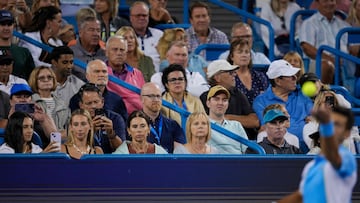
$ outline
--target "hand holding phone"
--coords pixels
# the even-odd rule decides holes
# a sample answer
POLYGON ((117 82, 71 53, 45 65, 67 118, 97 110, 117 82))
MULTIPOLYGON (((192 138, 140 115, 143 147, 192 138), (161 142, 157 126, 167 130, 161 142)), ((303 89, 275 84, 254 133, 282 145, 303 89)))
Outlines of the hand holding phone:
POLYGON ((61 145, 61 133, 59 132, 52 132, 50 135, 50 142, 55 142, 59 149, 60 149, 61 145))
POLYGON ((26 113, 33 114, 35 111, 35 104, 33 103, 18 103, 16 104, 15 105, 15 111, 25 112, 26 113))

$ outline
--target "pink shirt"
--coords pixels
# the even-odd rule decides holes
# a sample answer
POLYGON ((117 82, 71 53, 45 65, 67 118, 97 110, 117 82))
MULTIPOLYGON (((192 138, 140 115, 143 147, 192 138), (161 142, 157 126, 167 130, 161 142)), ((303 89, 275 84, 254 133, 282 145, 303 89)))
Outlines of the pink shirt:
MULTIPOLYGON (((125 88, 113 82, 109 81, 107 87, 109 90, 114 92, 121 96, 126 106, 128 114, 129 114, 136 110, 141 110, 142 108, 142 104, 140 99, 140 95, 125 88)), ((134 86, 138 88, 142 88, 142 87, 145 83, 144 78, 142 74, 139 70, 132 67, 127 64, 124 64, 126 69, 127 69, 127 73, 124 82, 125 82, 134 86)), ((108 66, 108 71, 109 75, 115 76, 111 67, 108 66)))

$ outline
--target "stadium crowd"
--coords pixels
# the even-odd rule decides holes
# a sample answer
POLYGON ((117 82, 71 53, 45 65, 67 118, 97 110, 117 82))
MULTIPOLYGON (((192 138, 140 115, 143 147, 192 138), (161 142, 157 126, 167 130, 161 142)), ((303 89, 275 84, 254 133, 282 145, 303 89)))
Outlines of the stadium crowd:
MULTIPOLYGON (((304 56, 289 49, 290 17, 301 8, 292 0, 271 0, 261 11, 260 17, 270 22, 275 32, 275 39, 270 39, 266 29, 261 26, 261 35, 267 47, 269 40, 274 40, 276 60, 270 61, 265 54, 253 50, 254 32, 251 23, 237 22, 232 27, 230 39, 220 30, 211 25, 210 7, 204 2, 193 2, 189 9, 190 25, 189 29, 177 28, 162 30, 154 28, 159 24, 175 24, 179 21, 167 10, 167 0, 134 1, 130 7, 129 16, 118 15, 118 1, 110 0, 94 0, 91 5, 76 9, 76 24, 72 25, 63 18, 64 8, 58 0, 33 0, 31 7, 26 0, 7 0, 0 4, 0 117, 0 127, 5 129, 0 149, 0 153, 48 153, 61 152, 79 160, 83 154, 164 154, 168 153, 183 154, 251 154, 256 152, 243 144, 211 129, 211 123, 220 126, 244 139, 252 140, 264 148, 267 154, 319 154, 321 146, 319 139, 319 123, 312 115, 312 111, 324 104, 329 108, 341 107, 351 109, 351 104, 343 96, 332 91, 329 85, 333 83, 335 57, 325 52, 322 57, 322 75, 319 79, 314 73, 314 62, 317 50, 321 45, 335 46, 335 35, 344 27, 360 27, 360 0, 353 0, 348 11, 347 20, 336 15, 337 8, 342 8, 335 0, 315 0, 318 11, 312 16, 304 20, 299 17, 296 22, 296 31, 304 56), (193 52, 200 44, 230 44, 230 49, 220 55, 218 60, 206 61, 206 51, 197 54, 193 52), (48 52, 23 39, 13 36, 13 30, 21 32, 26 36, 53 48, 53 52, 48 52), (191 113, 186 122, 181 117, 179 113, 163 105, 161 101, 166 101, 191 113), (311 97, 305 96, 300 88, 309 81, 316 85, 316 93, 311 97), (109 76, 141 89, 140 95, 116 84, 109 76), (74 58, 87 63, 86 70, 74 65, 74 58), (269 66, 265 72, 252 67, 259 64, 269 66), (310 60, 309 69, 304 68, 304 59, 310 60)), ((352 152, 357 153, 354 141, 359 139, 358 125, 351 128, 335 124, 336 131, 349 134, 342 144, 352 152)), ((344 60, 342 64, 343 83, 352 92, 355 85, 356 65, 344 60)), ((341 50, 360 57, 360 45, 348 44, 346 39, 342 39, 341 50)))

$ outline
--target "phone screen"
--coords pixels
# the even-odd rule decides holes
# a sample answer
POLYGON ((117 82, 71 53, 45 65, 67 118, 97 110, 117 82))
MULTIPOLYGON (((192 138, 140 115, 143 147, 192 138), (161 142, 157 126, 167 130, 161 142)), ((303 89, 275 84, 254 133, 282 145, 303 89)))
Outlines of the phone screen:
POLYGON ((98 116, 98 115, 103 116, 105 115, 104 109, 100 108, 102 109, 95 109, 95 115, 98 116))
POLYGON ((335 101, 333 96, 326 96, 325 101, 325 103, 332 107, 334 107, 335 101))
POLYGON ((35 107, 33 103, 17 103, 19 104, 15 104, 15 111, 25 112, 30 114, 34 113, 35 109, 35 107))

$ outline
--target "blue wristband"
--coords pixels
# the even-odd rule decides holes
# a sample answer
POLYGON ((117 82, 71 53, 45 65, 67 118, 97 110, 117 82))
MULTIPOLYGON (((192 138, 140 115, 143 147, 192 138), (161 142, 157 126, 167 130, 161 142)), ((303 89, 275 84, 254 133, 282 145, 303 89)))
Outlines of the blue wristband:
POLYGON ((319 132, 322 137, 330 137, 334 135, 334 124, 332 121, 326 124, 320 124, 319 128, 319 132))

